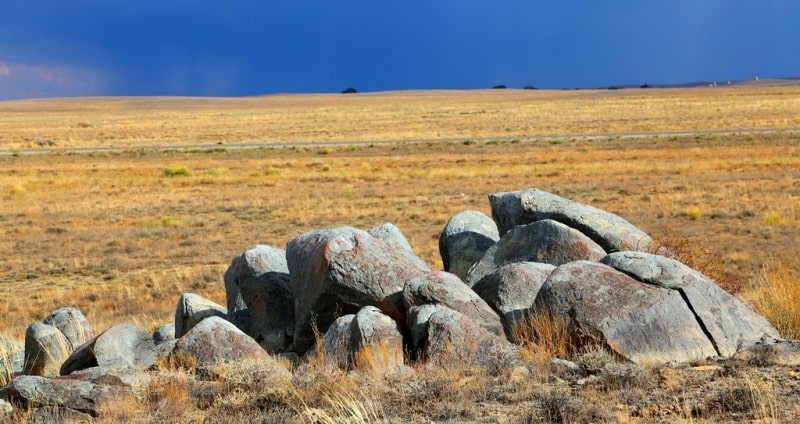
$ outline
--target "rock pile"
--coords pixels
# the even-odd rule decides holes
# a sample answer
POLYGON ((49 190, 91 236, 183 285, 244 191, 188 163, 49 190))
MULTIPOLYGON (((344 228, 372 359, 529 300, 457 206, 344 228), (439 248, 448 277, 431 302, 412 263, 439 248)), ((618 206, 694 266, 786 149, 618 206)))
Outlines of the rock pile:
MULTIPOLYGON (((684 362, 711 358, 752 357, 767 349, 796 352, 796 346, 776 344, 779 333, 764 319, 700 273, 671 258, 642 252, 653 243, 648 235, 616 215, 535 189, 489 195, 492 218, 474 210, 460 213, 449 219, 438 240, 445 271, 436 271, 413 253, 411 246, 396 226, 386 223, 367 231, 349 227, 311 231, 289 240, 285 250, 258 244, 235 257, 224 276, 228 308, 187 292, 177 302, 174 322, 151 331, 122 323, 96 336, 79 310, 62 309, 27 329, 23 365, 14 365, 17 376, 0 393, 0 398, 29 407, 56 406, 91 415, 102 414, 103 399, 125 392, 137 396, 149 383, 148 371, 161 361, 173 361, 212 375, 214 366, 225 361, 260 360, 285 379, 291 372, 273 358, 278 355, 291 359, 323 355, 331 364, 346 369, 366 367, 387 374, 403 369, 410 359, 434 364, 453 359, 493 367, 516 366, 520 361, 513 329, 532 313, 566 321, 569 340, 576 346, 598 344, 623 360, 638 363, 684 362)), ((3 364, 17 364, 10 354, 3 356, 3 364)))

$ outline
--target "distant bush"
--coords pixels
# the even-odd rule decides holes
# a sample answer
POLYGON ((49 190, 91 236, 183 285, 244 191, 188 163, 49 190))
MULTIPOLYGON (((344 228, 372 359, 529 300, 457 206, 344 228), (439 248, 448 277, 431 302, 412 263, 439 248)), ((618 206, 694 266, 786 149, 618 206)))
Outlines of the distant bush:
POLYGON ((493 86, 492 89, 504 89, 508 88, 504 85, 495 85, 497 86, 493 86))
POLYGON ((356 88, 350 87, 347 88, 341 91, 342 94, 350 94, 357 93, 357 92, 356 88))
POLYGON ((644 84, 639 87, 643 89, 650 88, 649 84, 644 84))
POLYGON ((523 89, 528 90, 538 90, 538 88, 534 86, 528 85, 524 87, 523 88, 523 89))
POLYGON ((182 168, 171 169, 173 168, 165 168, 163 171, 162 175, 165 177, 189 176, 191 176, 191 172, 186 168, 184 167, 180 167, 182 168))

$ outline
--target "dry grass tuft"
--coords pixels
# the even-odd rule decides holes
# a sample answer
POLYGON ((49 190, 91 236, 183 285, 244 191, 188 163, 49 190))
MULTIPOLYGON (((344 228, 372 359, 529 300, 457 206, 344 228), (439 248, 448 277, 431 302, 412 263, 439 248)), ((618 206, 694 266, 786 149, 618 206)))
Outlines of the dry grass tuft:
POLYGON ((800 339, 800 267, 796 264, 790 264, 774 261, 762 269, 756 276, 753 286, 743 294, 745 298, 750 300, 758 311, 768 319, 778 330, 784 338, 793 339, 800 339))

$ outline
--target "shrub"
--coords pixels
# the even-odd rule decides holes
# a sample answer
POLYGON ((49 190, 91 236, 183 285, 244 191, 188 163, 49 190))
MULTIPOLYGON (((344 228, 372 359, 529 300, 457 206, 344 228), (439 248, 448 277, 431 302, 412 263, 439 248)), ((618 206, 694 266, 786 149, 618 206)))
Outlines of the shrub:
POLYGON ((506 86, 501 84, 502 85, 497 85, 492 87, 492 89, 504 89, 508 88, 506 86))
POLYGON ((357 92, 356 88, 352 87, 349 87, 341 91, 342 94, 352 94, 357 93, 357 92))
POLYGON ((191 176, 191 172, 186 168, 184 167, 180 167, 182 168, 171 169, 173 168, 165 168, 163 171, 162 175, 165 177, 173 177, 184 176, 186 177, 191 176))
POLYGON ((781 220, 781 218, 779 214, 774 212, 769 212, 763 217, 763 221, 766 225, 775 226, 780 224, 781 220))
POLYGON ((702 217, 702 211, 697 207, 692 207, 688 209, 684 212, 685 216, 692 220, 696 220, 702 217))
POLYGON ((795 265, 789 265, 778 262, 773 262, 762 269, 755 279, 754 287, 744 296, 752 300, 756 309, 770 321, 778 330, 783 337, 791 339, 800 338, 800 284, 796 284, 800 277, 800 269, 795 265))

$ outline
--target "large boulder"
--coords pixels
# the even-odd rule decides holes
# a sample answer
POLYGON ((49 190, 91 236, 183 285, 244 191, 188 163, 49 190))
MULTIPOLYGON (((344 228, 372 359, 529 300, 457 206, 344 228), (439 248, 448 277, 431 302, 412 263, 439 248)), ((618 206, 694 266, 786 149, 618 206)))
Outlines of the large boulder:
POLYGON ((70 343, 61 331, 51 325, 35 322, 27 328, 25 336, 25 351, 23 373, 27 375, 50 376, 55 376, 59 374, 59 369, 64 361, 72 352, 70 343))
POLYGON ((143 328, 126 323, 122 323, 112 327, 85 343, 73 352, 60 368, 61 375, 67 375, 77 371, 92 367, 100 367, 113 370, 122 370, 132 368, 146 369, 152 367, 155 363, 157 356, 154 340, 150 332, 143 328))
POLYGON ((740 349, 754 345, 764 337, 779 338, 779 333, 765 318, 753 311, 736 298, 723 290, 707 277, 676 260, 661 256, 640 252, 627 251, 611 253, 602 262, 643 282, 679 292, 716 348, 720 357, 727 358, 732 356, 740 349))
POLYGON ((370 229, 368 233, 374 237, 380 239, 393 246, 411 252, 414 252, 410 244, 399 228, 390 222, 386 222, 370 229))
POLYGON ((190 293, 184 293, 180 295, 177 303, 175 315, 175 337, 180 338, 190 330, 195 325, 207 317, 215 316, 225 318, 227 317, 227 309, 212 301, 196 294, 190 293))
POLYGON ((270 352, 283 352, 292 350, 294 324, 294 301, 288 286, 290 280, 285 250, 265 245, 257 245, 234 258, 224 276, 226 291, 228 319, 243 331, 252 337, 270 352))
POLYGON ((512 338, 513 326, 524 319, 533 305, 540 289, 555 267, 549 264, 533 262, 518 262, 505 265, 500 267, 477 282, 472 288, 479 296, 501 316, 507 337, 512 338))
POLYGON ((203 320, 177 341, 172 353, 178 363, 187 358, 192 358, 198 370, 206 372, 211 370, 216 366, 226 362, 235 362, 253 360, 263 361, 270 366, 274 366, 276 374, 287 374, 288 370, 276 361, 253 339, 227 320, 216 316, 212 316, 203 320))
POLYGON ((25 353, 25 345, 23 341, 17 340, 6 340, 0 339, 0 385, 11 377, 23 373, 25 353))
POLYGON ((31 376, 25 375, 13 379, 10 384, 0 390, 0 397, 29 408, 46 407, 57 407, 66 408, 96 416, 102 412, 103 405, 115 397, 130 393, 129 388, 123 385, 109 384, 105 381, 101 382, 89 381, 68 377, 49 378, 40 376, 31 376))
POLYGON ((426 304, 440 304, 467 316, 480 326, 497 335, 504 334, 501 320, 499 316, 484 300, 468 287, 454 274, 442 271, 433 271, 406 282, 403 292, 403 299, 406 309, 426 304))
POLYGON ((370 305, 378 307, 382 312, 399 321, 405 318, 401 295, 404 282, 430 271, 430 267, 422 260, 409 251, 396 247, 355 228, 344 228, 312 231, 290 240, 287 246, 287 260, 291 278, 290 286, 295 300, 295 350, 302 354, 315 344, 315 333, 327 329, 337 316, 356 313, 364 306, 370 305))
POLYGON ((424 304, 419 306, 412 306, 408 311, 406 321, 406 325, 409 335, 409 351, 413 359, 420 359, 424 357, 428 333, 428 321, 431 315, 439 310, 451 310, 445 306, 438 304, 424 304))
POLYGON ((492 215, 497 224, 501 235, 518 226, 546 219, 552 219, 582 232, 608 252, 628 250, 639 250, 649 247, 653 241, 648 235, 617 215, 534 188, 519 191, 495 193, 489 196, 492 215))
POLYGON ((72 351, 85 342, 95 336, 95 332, 81 311, 75 308, 64 307, 56 310, 43 320, 43 324, 51 325, 59 330, 63 333, 70 345, 72 351))
MULTIPOLYGON (((321 347, 324 351, 324 355, 329 362, 343 369, 350 368, 352 358, 350 350, 351 324, 355 317, 355 314, 349 314, 337 318, 329 327, 321 339, 322 346, 321 347)), ((322 353, 315 345, 308 353, 308 355, 314 356, 322 353)))
POLYGON ((555 318, 568 318, 568 328, 571 337, 576 344, 597 343, 607 346, 610 350, 635 363, 687 362, 717 356, 717 351, 679 292, 639 282, 631 277, 604 264, 586 261, 579 261, 560 266, 552 272, 540 290, 534 306, 535 311, 545 313, 555 318))
POLYGON ((459 213, 449 219, 439 238, 439 249, 445 271, 451 272, 460 278, 465 279, 469 270, 499 238, 498 229, 492 218, 480 212, 467 210, 459 213))
POLYGON ((501 266, 510 263, 528 261, 532 262, 547 263, 556 266, 579 260, 585 260, 598 261, 606 256, 606 252, 596 243, 579 231, 553 220, 545 219, 534 223, 517 226, 508 231, 490 248, 486 252, 481 260, 471 268, 465 281, 467 285, 471 287, 478 281, 501 266))

